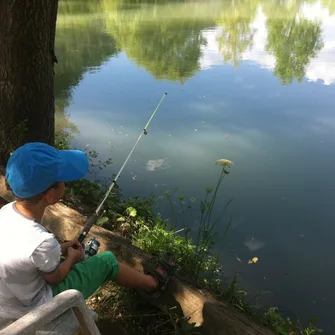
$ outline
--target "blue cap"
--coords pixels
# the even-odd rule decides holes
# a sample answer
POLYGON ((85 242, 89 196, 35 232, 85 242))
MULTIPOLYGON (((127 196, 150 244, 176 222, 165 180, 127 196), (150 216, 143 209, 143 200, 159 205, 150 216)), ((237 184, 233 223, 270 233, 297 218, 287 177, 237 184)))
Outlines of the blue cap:
POLYGON ((57 182, 67 182, 77 180, 84 177, 87 173, 89 164, 87 156, 83 151, 75 150, 58 150, 44 143, 36 142, 32 142, 24 145, 15 150, 10 157, 6 167, 6 178, 8 183, 11 188, 14 195, 20 198, 28 198, 41 193, 57 182))

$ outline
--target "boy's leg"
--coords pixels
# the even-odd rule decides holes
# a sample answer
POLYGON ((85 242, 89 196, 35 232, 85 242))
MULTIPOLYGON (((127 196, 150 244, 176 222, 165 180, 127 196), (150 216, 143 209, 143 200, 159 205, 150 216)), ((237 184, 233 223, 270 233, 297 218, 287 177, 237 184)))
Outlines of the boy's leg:
POLYGON ((57 285, 52 286, 53 294, 54 296, 68 289, 75 289, 81 292, 86 300, 91 295, 106 281, 111 280, 122 286, 132 288, 144 290, 154 290, 157 286, 157 282, 154 277, 144 274, 124 264, 118 262, 114 254, 109 251, 102 252, 88 259, 78 263, 71 269, 67 277, 62 282, 57 285))
POLYGON ((157 280, 153 277, 149 275, 146 275, 122 263, 119 263, 119 273, 115 281, 119 285, 125 287, 131 288, 151 291, 157 289, 157 280))

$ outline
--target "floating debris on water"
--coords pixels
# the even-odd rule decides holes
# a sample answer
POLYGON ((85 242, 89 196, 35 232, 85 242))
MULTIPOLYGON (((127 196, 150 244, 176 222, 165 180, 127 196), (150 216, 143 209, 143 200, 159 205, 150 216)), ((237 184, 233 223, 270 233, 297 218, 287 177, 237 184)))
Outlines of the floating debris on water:
POLYGON ((254 257, 248 261, 248 264, 257 263, 258 261, 258 257, 254 257))
POLYGON ((169 167, 166 162, 165 159, 157 159, 155 160, 149 160, 146 165, 146 170, 149 171, 155 171, 157 169, 164 169, 169 167))
POLYGON ((242 262, 240 258, 238 257, 235 258, 240 262, 242 262))

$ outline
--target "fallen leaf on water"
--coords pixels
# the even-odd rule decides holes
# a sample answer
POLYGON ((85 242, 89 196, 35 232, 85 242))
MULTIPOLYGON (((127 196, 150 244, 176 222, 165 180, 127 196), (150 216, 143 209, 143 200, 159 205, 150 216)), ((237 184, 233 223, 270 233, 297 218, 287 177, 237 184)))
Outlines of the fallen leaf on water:
POLYGON ((248 264, 257 263, 258 259, 258 257, 254 257, 248 261, 248 264))

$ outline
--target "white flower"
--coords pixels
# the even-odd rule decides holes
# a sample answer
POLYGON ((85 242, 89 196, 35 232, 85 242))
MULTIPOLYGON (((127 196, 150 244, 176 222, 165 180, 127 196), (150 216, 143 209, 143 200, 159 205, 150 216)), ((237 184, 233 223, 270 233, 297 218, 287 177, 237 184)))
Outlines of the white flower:
POLYGON ((233 162, 229 160, 225 159, 220 159, 216 161, 215 164, 220 164, 218 165, 226 166, 230 168, 232 166, 233 162))

